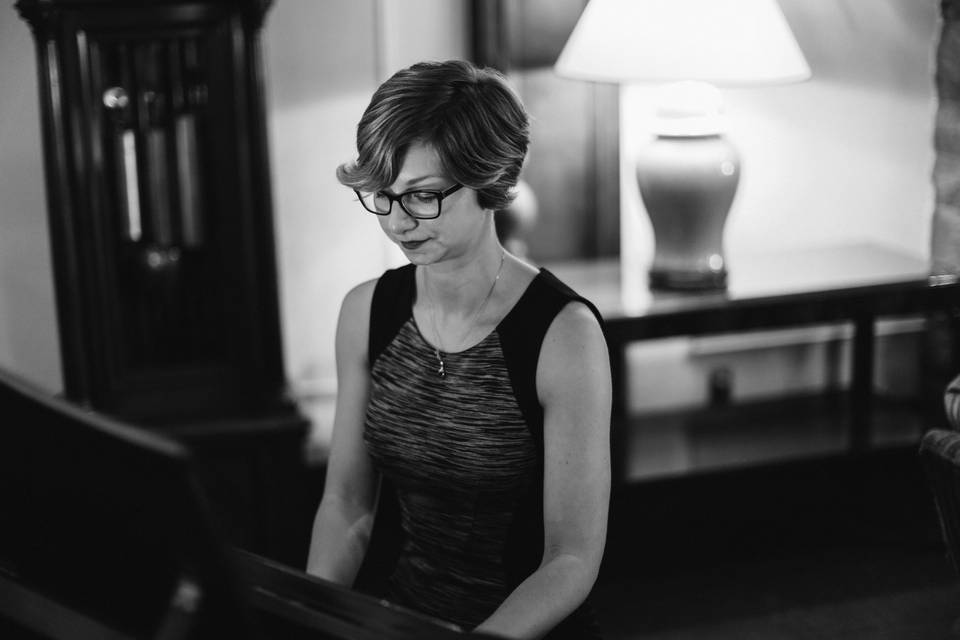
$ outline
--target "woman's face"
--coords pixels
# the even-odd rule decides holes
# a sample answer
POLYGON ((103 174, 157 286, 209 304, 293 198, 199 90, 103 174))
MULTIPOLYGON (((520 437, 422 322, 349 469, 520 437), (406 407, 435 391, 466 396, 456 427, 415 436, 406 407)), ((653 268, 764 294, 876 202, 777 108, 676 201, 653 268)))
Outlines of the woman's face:
MULTIPOLYGON (((451 259, 472 260, 474 251, 480 246, 491 223, 490 216, 478 205, 475 191, 465 187, 443 198, 441 213, 438 218, 423 220, 411 217, 400 207, 398 202, 394 202, 389 215, 379 217, 380 225, 389 238, 399 246, 410 261, 415 264, 423 265, 451 259)), ((400 171, 394 183, 384 190, 393 196, 414 190, 442 191, 454 185, 454 181, 445 174, 437 153, 432 147, 419 143, 411 146, 406 154, 400 171)))

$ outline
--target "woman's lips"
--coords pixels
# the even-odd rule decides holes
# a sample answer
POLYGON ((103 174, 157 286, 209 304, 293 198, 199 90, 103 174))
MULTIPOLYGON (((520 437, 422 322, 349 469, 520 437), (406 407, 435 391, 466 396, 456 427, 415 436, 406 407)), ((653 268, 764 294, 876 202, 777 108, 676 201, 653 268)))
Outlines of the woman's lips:
POLYGON ((401 241, 401 246, 405 249, 410 250, 414 250, 418 248, 424 244, 428 240, 424 240, 410 241, 401 241))

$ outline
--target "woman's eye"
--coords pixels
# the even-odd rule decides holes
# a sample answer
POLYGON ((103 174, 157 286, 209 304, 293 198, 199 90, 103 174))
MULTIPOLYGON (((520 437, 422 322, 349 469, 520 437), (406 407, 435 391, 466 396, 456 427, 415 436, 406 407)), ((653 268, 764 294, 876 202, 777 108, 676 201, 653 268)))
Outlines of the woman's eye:
POLYGON ((438 194, 434 192, 422 191, 424 192, 413 192, 410 197, 419 202, 424 203, 429 203, 437 201, 438 194))

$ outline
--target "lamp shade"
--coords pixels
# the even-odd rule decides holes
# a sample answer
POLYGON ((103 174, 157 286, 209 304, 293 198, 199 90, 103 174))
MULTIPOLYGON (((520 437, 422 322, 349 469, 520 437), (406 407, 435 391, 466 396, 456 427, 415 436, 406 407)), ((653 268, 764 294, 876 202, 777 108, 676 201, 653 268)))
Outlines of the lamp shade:
POLYGON ((575 79, 611 82, 664 82, 684 80, 699 80, 723 86, 746 86, 801 81, 810 77, 810 69, 780 9, 775 0, 590 0, 559 57, 554 69, 559 75, 575 79))

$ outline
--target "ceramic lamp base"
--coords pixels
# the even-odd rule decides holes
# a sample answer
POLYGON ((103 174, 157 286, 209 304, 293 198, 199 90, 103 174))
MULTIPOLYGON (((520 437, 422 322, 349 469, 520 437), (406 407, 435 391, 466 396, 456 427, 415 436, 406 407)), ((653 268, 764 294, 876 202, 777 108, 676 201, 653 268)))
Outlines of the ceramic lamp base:
POLYGON ((686 136, 658 135, 641 149, 637 158, 636 174, 642 199, 652 224, 655 241, 654 257, 650 272, 650 287, 654 289, 685 290, 723 289, 727 281, 726 262, 723 249, 723 230, 739 181, 739 157, 734 146, 722 134, 686 136))

